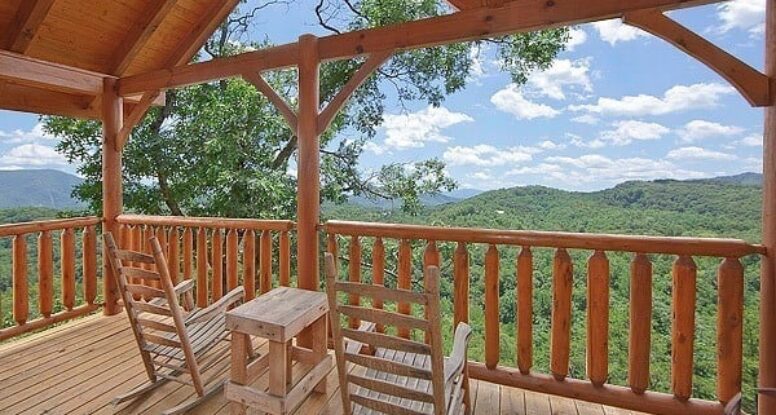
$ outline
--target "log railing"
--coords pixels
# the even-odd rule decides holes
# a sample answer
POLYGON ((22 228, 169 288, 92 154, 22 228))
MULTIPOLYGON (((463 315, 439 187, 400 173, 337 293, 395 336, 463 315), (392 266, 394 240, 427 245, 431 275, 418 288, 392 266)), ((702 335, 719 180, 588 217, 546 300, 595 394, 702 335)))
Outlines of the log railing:
POLYGON ((247 299, 252 299, 259 293, 264 293, 278 285, 289 286, 291 277, 291 233, 294 228, 294 222, 283 220, 267 220, 121 215, 116 219, 120 226, 119 244, 125 248, 143 252, 149 250, 148 239, 152 236, 157 236, 168 255, 171 275, 175 283, 183 279, 196 279, 196 302, 199 307, 204 307, 222 297, 227 291, 244 285, 247 299))
POLYGON ((94 217, 78 218, 0 225, 0 250, 9 250, 11 261, 12 323, 11 327, 3 327, 3 317, 0 313, 0 341, 89 313, 99 308, 97 301, 98 283, 98 247, 97 228, 101 219, 94 217))
MULTIPOLYGON (((348 276, 353 282, 362 280, 362 266, 371 268, 373 284, 383 284, 387 272, 394 274, 398 288, 411 289, 412 280, 413 242, 426 244, 423 253, 416 261, 428 265, 441 263, 440 246, 453 244, 455 249, 448 249, 452 271, 454 322, 468 322, 470 303, 470 250, 476 245, 484 246, 483 270, 484 362, 470 362, 470 376, 487 381, 557 395, 657 414, 721 414, 724 403, 741 390, 744 287, 744 270, 740 258, 754 254, 765 255, 763 247, 738 240, 724 239, 604 235, 552 232, 511 231, 332 221, 323 225, 328 237, 328 251, 348 260, 348 276), (723 259, 717 270, 717 402, 692 397, 693 378, 697 268, 694 257, 714 257, 723 259), (671 275, 671 378, 670 393, 650 391, 650 358, 653 315, 653 267, 651 256, 659 255, 674 257, 671 275), (610 272, 608 255, 631 254, 630 272, 628 376, 626 385, 609 385, 610 272), (535 372, 534 333, 535 261, 539 250, 552 251, 549 374, 535 372), (589 252, 586 268, 586 379, 571 378, 569 370, 572 333, 572 293, 574 289, 574 264, 570 253, 589 252), (503 279, 500 268, 503 261, 515 261, 516 313, 516 368, 504 365, 500 345, 500 302, 506 294, 499 290, 503 279), (389 240, 396 243, 396 271, 386 269, 386 247, 389 240), (371 263, 364 261, 363 247, 371 241, 371 263), (514 258, 504 258, 502 252, 518 249, 514 258)), ((398 312, 411 313, 407 304, 397 304, 398 312)))

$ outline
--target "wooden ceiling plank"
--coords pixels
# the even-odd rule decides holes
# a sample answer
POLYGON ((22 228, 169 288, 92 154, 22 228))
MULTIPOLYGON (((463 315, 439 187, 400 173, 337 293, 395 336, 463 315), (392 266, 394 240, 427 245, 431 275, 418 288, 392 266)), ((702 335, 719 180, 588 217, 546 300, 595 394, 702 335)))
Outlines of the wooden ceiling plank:
MULTIPOLYGON (((480 7, 451 14, 388 26, 333 35, 319 39, 319 55, 323 61, 350 58, 393 49, 399 51, 500 36, 512 33, 525 32, 622 17, 625 13, 647 9, 666 10, 717 3, 722 0, 631 0, 624 2, 617 0, 593 0, 585 2, 584 7, 573 1, 513 0, 499 7, 480 7)), ((159 70, 123 78, 118 83, 119 93, 124 96, 152 90, 173 88, 240 75, 245 72, 278 69, 296 64, 294 51, 298 47, 296 42, 234 56, 185 66, 159 70)))
POLYGON ((143 15, 132 27, 114 53, 109 66, 108 72, 112 74, 119 75, 123 74, 159 27, 164 19, 176 4, 179 0, 160 0, 152 2, 143 15))
POLYGON ((20 4, 19 8, 14 18, 8 27, 3 38, 2 49, 20 53, 24 53, 34 39, 42 23, 54 2, 54 0, 23 0, 20 4))
POLYGON ((107 75, 36 59, 16 53, 0 50, 0 80, 4 80, 35 87, 45 90, 96 96, 102 93, 102 82, 107 75))
POLYGON ((627 24, 639 28, 668 42, 707 66, 725 79, 739 91, 752 106, 760 107, 770 105, 769 78, 759 71, 667 16, 661 10, 646 10, 624 14, 623 21, 627 24))

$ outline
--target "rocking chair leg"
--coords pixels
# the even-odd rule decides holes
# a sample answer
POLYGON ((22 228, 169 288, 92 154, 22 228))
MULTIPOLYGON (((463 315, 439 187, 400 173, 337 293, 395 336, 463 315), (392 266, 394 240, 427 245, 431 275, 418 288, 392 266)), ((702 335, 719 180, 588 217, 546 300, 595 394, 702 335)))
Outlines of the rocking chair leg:
POLYGON ((149 392, 166 383, 169 380, 164 378, 159 378, 154 382, 150 382, 142 385, 125 394, 117 396, 111 401, 113 406, 115 406, 127 401, 134 399, 149 392))
POLYGON ((194 408, 212 396, 220 392, 228 380, 222 380, 212 385, 204 390, 204 394, 195 398, 195 399, 185 402, 177 406, 161 412, 162 415, 177 415, 185 413, 185 412, 194 408))

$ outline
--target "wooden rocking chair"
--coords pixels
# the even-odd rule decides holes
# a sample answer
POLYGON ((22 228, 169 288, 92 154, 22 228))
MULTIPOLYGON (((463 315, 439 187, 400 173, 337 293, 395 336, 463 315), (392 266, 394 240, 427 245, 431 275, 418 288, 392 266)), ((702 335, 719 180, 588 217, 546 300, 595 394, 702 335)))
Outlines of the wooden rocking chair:
POLYGON ((166 258, 156 237, 150 239, 153 255, 118 249, 111 233, 105 233, 104 238, 110 263, 114 273, 133 333, 137 342, 149 382, 113 400, 114 405, 133 399, 151 391, 170 380, 191 386, 195 389, 197 397, 163 412, 163 414, 176 414, 185 412, 219 391, 225 383, 217 374, 204 381, 202 373, 227 358, 230 348, 208 354, 220 341, 229 339, 229 332, 225 326, 225 311, 243 300, 245 290, 241 287, 233 290, 207 308, 195 309, 191 291, 194 286, 193 280, 187 280, 173 287, 166 258), (155 271, 133 267, 128 264, 143 264, 155 266, 155 271), (180 306, 178 299, 183 296, 186 309, 180 306))
POLYGON ((330 306, 334 347, 336 354, 344 413, 363 414, 382 413, 408 415, 430 414, 439 415, 468 414, 470 410, 467 364, 467 348, 472 329, 466 324, 460 323, 456 329, 451 357, 443 358, 441 329, 439 273, 438 267, 427 267, 425 274, 425 293, 356 283, 337 281, 333 255, 326 253, 327 292, 330 306), (339 304, 338 298, 341 293, 362 296, 390 302, 418 304, 425 307, 427 317, 423 319, 415 317, 353 304, 339 304), (372 331, 376 324, 424 331, 428 334, 429 344, 372 331), (364 321, 358 330, 341 327, 341 315, 364 321), (364 349, 372 351, 372 354, 359 354, 364 349), (355 365, 352 371, 348 371, 348 363, 355 365))

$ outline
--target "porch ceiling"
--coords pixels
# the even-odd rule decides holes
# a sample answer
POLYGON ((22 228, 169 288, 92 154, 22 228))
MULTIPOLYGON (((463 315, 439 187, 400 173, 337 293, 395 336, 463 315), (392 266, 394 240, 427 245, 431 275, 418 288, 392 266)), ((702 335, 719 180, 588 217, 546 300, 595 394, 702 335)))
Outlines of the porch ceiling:
POLYGON ((100 1, 65 0, 7 0, 0 2, 0 49, 12 54, 0 56, 0 108, 22 111, 74 116, 82 118, 98 118, 100 106, 96 96, 82 91, 53 90, 45 85, 24 82, 17 79, 10 81, 1 74, 12 65, 19 66, 15 58, 24 57, 34 58, 34 62, 47 62, 87 71, 97 79, 106 76, 120 77, 185 64, 189 61, 240 0, 209 1, 205 0, 122 0, 100 1))

